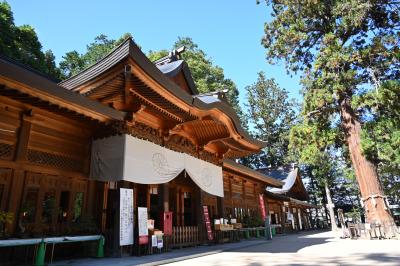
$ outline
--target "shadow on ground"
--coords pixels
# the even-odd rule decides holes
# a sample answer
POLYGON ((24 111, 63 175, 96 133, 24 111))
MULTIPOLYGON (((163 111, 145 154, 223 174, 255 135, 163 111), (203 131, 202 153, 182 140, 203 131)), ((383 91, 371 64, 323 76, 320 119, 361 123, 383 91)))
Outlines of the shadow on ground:
POLYGON ((260 252, 265 253, 265 252, 274 253, 295 253, 304 248, 312 246, 326 243, 328 239, 332 239, 328 237, 312 238, 305 238, 302 234, 295 237, 292 235, 288 235, 286 236, 280 236, 267 243, 263 245, 247 247, 239 250, 235 250, 235 252, 251 252, 256 253, 260 252))

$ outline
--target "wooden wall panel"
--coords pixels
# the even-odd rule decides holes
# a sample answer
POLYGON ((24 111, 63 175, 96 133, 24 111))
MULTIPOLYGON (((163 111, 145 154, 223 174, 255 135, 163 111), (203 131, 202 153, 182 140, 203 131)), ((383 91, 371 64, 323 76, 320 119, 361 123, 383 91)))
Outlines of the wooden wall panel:
POLYGON ((254 199, 255 195, 255 190, 254 183, 247 181, 245 184, 245 193, 246 199, 252 199, 250 200, 254 199))
POLYGON ((7 207, 7 202, 8 196, 11 190, 12 178, 12 170, 10 169, 6 169, 0 168, 0 210, 4 211, 7 207))
POLYGON ((45 116, 42 112, 38 112, 33 115, 28 146, 27 157, 28 161, 32 163, 45 165, 50 167, 86 173, 88 171, 87 166, 87 162, 90 157, 90 148, 91 134, 89 128, 82 123, 61 117, 54 116, 45 116))
POLYGON ((22 108, 18 107, 7 104, 4 98, 0 97, 0 159, 5 160, 12 160, 15 153, 18 133, 21 122, 21 118, 22 108))
MULTIPOLYGON (((18 221, 23 218, 22 212, 27 213, 24 201, 29 190, 37 194, 34 208, 33 221, 28 223, 26 229, 37 230, 43 227, 43 201, 47 193, 54 193, 56 207, 60 205, 62 199, 64 206, 66 201, 69 209, 67 220, 60 225, 58 216, 53 218, 53 230, 59 227, 60 232, 64 230, 67 222, 72 222, 73 214, 73 206, 77 193, 83 192, 83 212, 86 212, 87 205, 90 200, 88 194, 88 181, 87 176, 90 157, 90 143, 94 131, 93 124, 74 120, 4 97, 0 95, 0 209, 12 212, 15 218, 13 224, 7 225, 8 233, 16 232, 18 221)), ((91 192, 92 197, 96 194, 91 192)))
POLYGON ((232 188, 232 198, 235 199, 242 199, 243 195, 243 180, 238 178, 233 178, 231 182, 232 188))

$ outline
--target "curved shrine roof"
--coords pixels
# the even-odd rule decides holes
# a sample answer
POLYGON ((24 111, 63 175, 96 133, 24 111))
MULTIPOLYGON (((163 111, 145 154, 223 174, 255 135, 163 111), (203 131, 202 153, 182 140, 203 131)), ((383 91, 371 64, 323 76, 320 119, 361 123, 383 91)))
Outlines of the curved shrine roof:
POLYGON ((294 198, 304 200, 308 199, 308 194, 301 179, 300 175, 299 168, 288 165, 289 166, 284 166, 276 168, 262 168, 257 170, 268 176, 281 180, 285 184, 280 188, 269 188, 268 191, 274 193, 287 195, 294 198))
POLYGON ((192 95, 194 95, 198 94, 198 91, 195 84, 190 71, 189 67, 185 61, 181 60, 175 60, 177 61, 173 61, 161 64, 156 64, 157 68, 165 75, 171 78, 176 77, 181 73, 183 73, 185 80, 188 85, 189 88, 192 95))
POLYGON ((265 175, 257 171, 245 166, 235 162, 235 161, 227 159, 226 158, 223 162, 223 167, 226 168, 230 169, 236 172, 239 172, 245 175, 263 182, 269 185, 269 186, 278 187, 282 187, 283 183, 275 178, 265 175))
MULTIPOLYGON (((166 91, 178 99, 178 102, 182 103, 186 111, 192 114, 194 111, 202 113, 209 111, 217 111, 219 115, 226 116, 231 120, 236 131, 239 136, 235 137, 236 141, 249 143, 252 148, 252 153, 266 146, 266 143, 252 138, 241 125, 240 121, 234 109, 228 104, 222 101, 212 99, 208 96, 201 96, 191 95, 169 79, 168 75, 174 75, 183 69, 189 70, 186 63, 181 60, 176 61, 157 66, 150 61, 133 41, 132 39, 128 39, 117 47, 105 57, 93 65, 79 73, 59 83, 59 85, 69 90, 78 91, 82 86, 86 86, 90 88, 90 84, 94 82, 100 76, 105 75, 107 71, 111 71, 115 66, 124 64, 130 60, 134 62, 166 91), (193 107, 198 109, 192 109, 193 107)), ((190 71, 185 76, 191 76, 190 71)), ((193 92, 197 92, 197 90, 192 89, 193 92)))
POLYGON ((48 103, 48 109, 52 111, 60 111, 64 108, 75 113, 79 114, 104 122, 108 122, 112 120, 124 120, 125 113, 116 110, 107 106, 105 106, 98 102, 73 92, 65 90, 56 83, 35 70, 14 60, 1 56, 0 59, 0 79, 1 77, 0 86, 3 93, 11 93, 20 100, 29 102, 31 105, 40 104, 40 100, 48 103))

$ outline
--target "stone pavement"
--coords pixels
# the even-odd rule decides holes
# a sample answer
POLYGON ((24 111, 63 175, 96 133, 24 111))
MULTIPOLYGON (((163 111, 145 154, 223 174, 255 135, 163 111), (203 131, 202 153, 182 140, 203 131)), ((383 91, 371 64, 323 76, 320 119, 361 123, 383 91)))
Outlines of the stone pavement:
POLYGON ((359 240, 341 239, 331 232, 311 231, 301 233, 278 236, 271 241, 261 240, 250 240, 229 244, 179 249, 171 252, 139 257, 108 258, 100 259, 83 259, 57 262, 52 265, 64 266, 75 265, 102 266, 161 265, 168 264, 177 266, 184 265, 211 265, 220 266, 227 265, 231 266, 242 265, 260 266, 265 265, 346 265, 400 265, 400 240, 359 240))
POLYGON ((196 258, 170 264, 175 266, 186 265, 230 265, 228 266, 243 265, 259 266, 266 265, 290 265, 288 266, 306 265, 400 265, 400 240, 360 240, 340 239, 331 232, 315 233, 317 232, 306 232, 308 233, 297 234, 276 238, 271 242, 267 242, 256 246, 248 247, 226 252, 196 258))
POLYGON ((192 247, 179 249, 175 249, 170 252, 163 253, 144 256, 133 256, 118 258, 107 258, 97 259, 93 258, 69 260, 63 261, 53 262, 52 266, 102 266, 121 266, 144 265, 148 266, 153 265, 158 265, 170 263, 185 260, 202 256, 205 256, 242 248, 248 248, 252 246, 261 245, 271 241, 260 238, 261 239, 245 240, 239 242, 220 245, 204 246, 192 247))

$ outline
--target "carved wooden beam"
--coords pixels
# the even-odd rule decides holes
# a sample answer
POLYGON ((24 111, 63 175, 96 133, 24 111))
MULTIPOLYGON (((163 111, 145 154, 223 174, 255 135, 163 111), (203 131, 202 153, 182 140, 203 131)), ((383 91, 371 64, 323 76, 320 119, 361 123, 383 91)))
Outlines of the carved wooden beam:
POLYGON ((150 101, 146 98, 141 95, 131 88, 130 87, 130 92, 131 92, 135 95, 142 101, 152 106, 158 110, 159 111, 166 114, 170 117, 180 122, 183 122, 183 119, 180 117, 166 110, 157 104, 150 101))
POLYGON ((131 66, 129 65, 125 65, 124 70, 125 83, 124 86, 124 103, 127 104, 131 102, 132 100, 132 96, 130 93, 130 85, 131 87, 130 81, 132 73, 131 70, 131 66))

